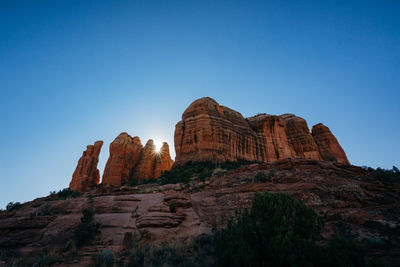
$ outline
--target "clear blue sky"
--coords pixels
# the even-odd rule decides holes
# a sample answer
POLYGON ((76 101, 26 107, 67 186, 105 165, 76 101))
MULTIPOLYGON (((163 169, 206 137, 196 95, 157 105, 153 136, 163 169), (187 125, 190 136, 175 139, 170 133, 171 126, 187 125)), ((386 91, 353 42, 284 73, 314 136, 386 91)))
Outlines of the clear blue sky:
POLYGON ((25 201, 67 187, 77 162, 86 146, 97 140, 105 140, 99 167, 102 174, 108 155, 108 145, 121 131, 140 136, 143 143, 149 138, 167 141, 172 149, 174 127, 186 107, 196 98, 209 96, 247 116, 263 112, 273 114, 294 113, 305 118, 311 126, 321 121, 332 129, 353 164, 389 168, 393 165, 400 165, 399 119, 400 111, 400 1, 105 1, 4 1, 0 2, 0 123, 0 207, 11 201, 25 201))

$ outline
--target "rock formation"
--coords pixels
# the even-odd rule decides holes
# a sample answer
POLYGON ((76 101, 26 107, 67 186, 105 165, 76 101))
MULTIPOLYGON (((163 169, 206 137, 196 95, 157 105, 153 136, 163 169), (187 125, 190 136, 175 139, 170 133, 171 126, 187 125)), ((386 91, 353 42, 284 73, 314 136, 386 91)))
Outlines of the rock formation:
POLYGON ((193 102, 185 111, 182 116, 182 120, 176 126, 174 137, 176 156, 175 162, 178 165, 191 161, 212 161, 217 162, 230 161, 234 161, 238 159, 255 160, 261 160, 263 147, 258 143, 259 136, 249 126, 247 122, 240 113, 226 107, 221 106, 214 100, 210 98, 202 98, 193 102))
POLYGON ((320 160, 333 160, 347 164, 349 163, 343 150, 331 132, 317 130, 316 134, 312 135, 305 120, 292 114, 284 114, 280 116, 263 114, 245 119, 240 113, 229 108, 220 105, 213 99, 206 97, 194 101, 183 113, 181 121, 177 123, 174 136, 176 154, 175 165, 181 165, 190 161, 211 161, 216 162, 245 160, 249 161, 270 162, 287 158, 302 158, 320 160))
POLYGON ((140 140, 137 136, 133 138, 129 135, 123 131, 110 145, 109 151, 110 155, 108 159, 104 170, 102 183, 104 184, 113 185, 117 186, 129 181, 132 175, 132 172, 141 157, 143 147, 140 140))
POLYGON ((287 136, 290 142, 296 153, 296 157, 300 158, 304 158, 320 160, 322 159, 319 153, 318 148, 311 134, 306 121, 302 118, 296 116, 292 114, 284 114, 280 116, 285 122, 286 126, 286 130, 287 136))
POLYGON ((164 143, 163 147, 157 153, 153 140, 149 140, 143 148, 139 137, 132 137, 126 133, 121 133, 110 145, 110 155, 105 168, 103 176, 102 184, 118 186, 129 182, 133 179, 140 180, 144 179, 159 178, 162 172, 171 169, 173 162, 170 156, 168 144, 164 143))
POLYGON ((251 128, 261 137, 259 140, 261 148, 261 153, 262 157, 261 161, 270 162, 275 161, 282 158, 292 158, 296 157, 296 153, 291 145, 290 146, 286 131, 285 121, 281 117, 273 115, 266 115, 262 114, 260 115, 248 118, 247 120, 251 128))
POLYGON ((330 161, 334 161, 341 162, 346 164, 350 164, 344 151, 335 137, 331 132, 330 129, 321 123, 313 126, 312 129, 312 136, 314 137, 315 141, 318 146, 321 157, 325 160, 330 161))
POLYGON ((73 174, 72 179, 69 186, 71 190, 82 192, 90 189, 96 186, 99 182, 100 178, 99 171, 97 167, 99 159, 99 154, 101 150, 102 144, 103 146, 103 141, 97 141, 92 145, 88 145, 86 151, 83 152, 83 154, 79 160, 76 168, 73 174))
POLYGON ((163 144, 158 154, 156 154, 155 160, 156 162, 154 170, 153 177, 160 177, 162 173, 166 170, 170 170, 172 167, 174 162, 171 158, 170 155, 169 146, 167 142, 163 142, 163 144))

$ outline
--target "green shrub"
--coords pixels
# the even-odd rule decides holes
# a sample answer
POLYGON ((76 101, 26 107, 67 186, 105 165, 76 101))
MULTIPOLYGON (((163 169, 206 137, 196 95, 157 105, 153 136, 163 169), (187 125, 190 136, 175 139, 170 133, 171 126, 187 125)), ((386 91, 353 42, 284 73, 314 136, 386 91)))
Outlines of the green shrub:
POLYGON ((55 247, 50 247, 52 248, 46 248, 42 250, 44 251, 37 253, 39 252, 32 253, 29 255, 21 259, 20 260, 17 265, 9 265, 12 266, 36 266, 34 267, 50 266, 62 260, 62 256, 60 252, 60 249, 55 247))
POLYGON ((372 168, 368 168, 367 171, 371 172, 374 179, 377 179, 386 182, 400 182, 400 170, 395 166, 393 166, 391 170, 384 169, 382 168, 378 168, 375 170, 372 168))
POLYGON ((137 218, 139 216, 137 212, 139 207, 137 206, 136 205, 135 209, 132 210, 131 214, 131 218, 137 218))
POLYGON ((191 179, 198 178, 202 181, 211 176, 216 168, 230 170, 238 168, 242 166, 252 164, 257 162, 253 161, 237 160, 239 161, 231 162, 229 161, 221 163, 215 163, 207 161, 205 162, 188 162, 184 165, 175 167, 168 171, 163 172, 160 178, 157 182, 162 185, 165 184, 171 184, 182 183, 186 184, 190 182, 191 179))
POLYGON ((320 237, 320 231, 323 225, 321 217, 317 215, 313 209, 287 195, 280 193, 276 194, 268 193, 256 193, 252 205, 251 212, 245 211, 236 214, 236 219, 231 218, 228 222, 226 227, 218 231, 214 230, 215 255, 218 266, 339 266, 365 266, 364 251, 359 243, 349 230, 338 224, 334 234, 326 246, 316 245, 320 237))
POLYGON ((175 201, 173 202, 169 205, 169 208, 171 213, 175 213, 176 211, 176 209, 177 205, 175 201))
POLYGON ((19 202, 9 202, 6 207, 7 212, 8 211, 11 211, 16 210, 22 207, 24 205, 19 202))
POLYGON ((191 260, 186 258, 184 251, 179 251, 169 246, 160 246, 162 247, 155 246, 146 245, 142 246, 139 246, 129 251, 122 266, 130 266, 134 267, 143 266, 149 267, 164 266, 168 267, 183 266, 201 266, 199 265, 194 265, 191 260))
POLYGON ((336 226, 336 230, 325 249, 326 252, 324 265, 329 266, 365 266, 365 254, 364 250, 356 239, 354 235, 352 235, 349 229, 344 227, 343 223, 338 223, 336 226))
POLYGON ((259 172, 255 175, 254 180, 254 182, 268 182, 269 180, 269 176, 263 172, 259 172))
POLYGON ((75 231, 75 239, 76 245, 77 247, 81 247, 83 246, 91 243, 98 231, 99 225, 95 220, 94 217, 95 212, 93 207, 89 207, 91 208, 86 208, 82 210, 83 217, 82 215, 81 219, 81 223, 80 223, 75 231))
POLYGON ((388 243, 385 239, 378 237, 371 237, 366 240, 367 245, 369 248, 378 249, 384 249, 388 247, 388 243))
POLYGON ((213 260, 214 254, 213 237, 209 235, 201 235, 193 240, 192 242, 186 243, 182 243, 178 241, 169 245, 160 246, 154 245, 141 245, 136 234, 135 233, 126 235, 128 245, 123 247, 125 248, 120 255, 123 260, 119 261, 119 266, 130 266, 139 267, 144 266, 148 267, 169 266, 173 267, 204 266, 214 266, 215 261, 213 260))
POLYGON ((312 264, 314 256, 317 250, 314 242, 320 237, 320 231, 323 224, 322 220, 313 210, 302 203, 285 194, 274 194, 268 193, 262 194, 256 193, 255 195, 250 213, 246 210, 237 214, 236 219, 229 219, 227 227, 215 233, 216 247, 216 254, 218 265, 223 266, 282 266, 305 265, 312 264))
POLYGON ((114 265, 115 259, 114 255, 112 251, 108 249, 104 249, 96 256, 95 261, 95 266, 98 267, 109 267, 114 265))
POLYGON ((127 185, 133 187, 140 185, 146 184, 150 184, 157 183, 158 181, 158 180, 154 178, 148 179, 142 179, 132 178, 134 179, 130 179, 129 182, 128 182, 123 185, 127 185))
MULTIPOLYGON (((58 197, 58 199, 62 199, 75 198, 80 196, 80 193, 76 191, 72 190, 69 188, 64 188, 56 193, 56 194, 58 197)), ((54 195, 55 191, 49 193, 52 195, 54 195)))
POLYGON ((212 170, 211 170, 206 167, 200 172, 199 176, 198 176, 201 181, 205 181, 204 180, 212 175, 212 170))

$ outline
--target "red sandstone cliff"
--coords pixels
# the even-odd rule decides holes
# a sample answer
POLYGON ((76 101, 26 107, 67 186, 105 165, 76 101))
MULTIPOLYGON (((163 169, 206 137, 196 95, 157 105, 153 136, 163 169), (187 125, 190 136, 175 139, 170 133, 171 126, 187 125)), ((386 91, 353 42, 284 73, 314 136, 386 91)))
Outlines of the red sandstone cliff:
POLYGON ((331 132, 330 129, 321 123, 313 126, 312 129, 312 134, 318 146, 321 156, 324 160, 341 162, 346 164, 350 164, 344 151, 335 137, 331 132))
POLYGON ((143 147, 140 140, 137 136, 132 138, 131 136, 124 132, 123 132, 111 143, 109 151, 110 155, 108 159, 104 170, 102 183, 104 184, 113 185, 117 186, 129 181, 132 175, 132 172, 140 158, 142 153, 143 147))
POLYGON ((193 102, 183 113, 181 122, 177 122, 174 137, 176 154, 175 165, 181 165, 190 161, 211 161, 216 162, 244 160, 252 161, 269 162, 287 158, 302 158, 320 160, 332 160, 343 163, 349 164, 343 149, 329 130, 317 128, 315 134, 311 134, 306 121, 292 114, 284 114, 280 116, 263 114, 245 119, 240 113, 229 108, 219 105, 213 98, 205 97, 193 102))
POLYGON ((149 140, 143 148, 139 137, 132 137, 126 133, 121 133, 110 145, 110 155, 105 168, 103 176, 102 184, 118 186, 128 182, 133 179, 140 180, 144 179, 159 178, 163 171, 170 170, 173 164, 173 161, 170 156, 168 144, 164 143, 163 147, 157 153, 153 140, 149 140))
POLYGON ((100 177, 99 172, 97 168, 99 155, 101 148, 103 144, 103 141, 97 141, 92 145, 88 145, 86 150, 83 153, 83 154, 79 160, 76 168, 73 174, 72 179, 69 186, 72 190, 82 192, 90 189, 96 186, 99 182, 100 177))

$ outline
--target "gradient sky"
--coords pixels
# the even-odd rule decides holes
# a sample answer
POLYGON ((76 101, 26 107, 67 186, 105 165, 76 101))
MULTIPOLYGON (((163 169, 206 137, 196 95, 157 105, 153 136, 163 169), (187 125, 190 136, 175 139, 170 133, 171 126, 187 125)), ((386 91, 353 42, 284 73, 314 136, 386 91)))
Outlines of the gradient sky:
POLYGON ((209 95, 221 104, 241 112, 245 117, 264 112, 272 114, 294 113, 306 119, 310 127, 320 121, 328 126, 336 136, 353 164, 390 168, 394 165, 400 166, 400 130, 400 1, 127 1, 8 1, 0 0, 0 123, 0 209, 11 201, 26 201, 67 187, 78 160, 86 146, 97 140, 105 140, 101 155, 99 169, 102 174, 108 154, 109 143, 122 131, 139 136, 144 144, 148 138, 169 142, 174 156, 173 141, 174 127, 186 107, 197 98, 209 95))

